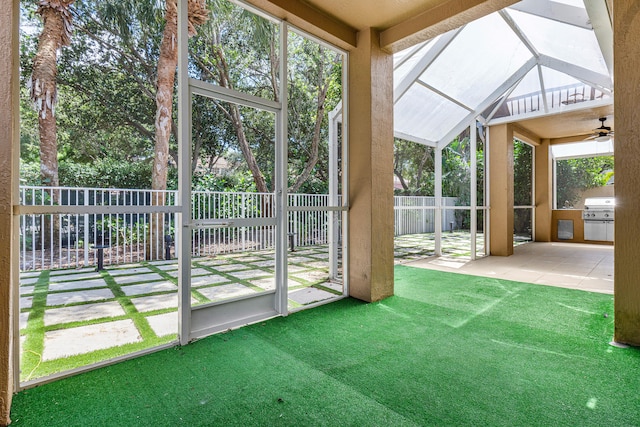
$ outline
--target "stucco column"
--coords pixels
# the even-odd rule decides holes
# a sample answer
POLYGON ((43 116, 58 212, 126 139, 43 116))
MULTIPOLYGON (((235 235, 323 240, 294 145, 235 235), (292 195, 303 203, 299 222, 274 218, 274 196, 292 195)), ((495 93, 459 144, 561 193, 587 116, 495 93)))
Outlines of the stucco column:
POLYGON ((498 256, 509 256, 513 254, 514 208, 514 156, 513 127, 508 124, 490 126, 489 153, 490 197, 490 243, 491 255, 498 256))
POLYGON ((19 57, 18 33, 19 13, 19 0, 12 0, 0 8, 0 59, 0 98, 0 243, 0 305, 0 426, 9 424, 10 408, 14 386, 13 367, 14 341, 12 324, 15 312, 13 290, 18 279, 18 250, 14 240, 13 207, 18 184, 19 118, 19 73, 18 69, 19 57))
POLYGON ((615 217, 615 262, 614 284, 615 306, 615 332, 614 339, 618 342, 640 346, 640 222, 637 217, 640 210, 640 174, 638 166, 640 162, 640 112, 638 101, 640 97, 640 3, 636 0, 616 0, 614 7, 614 28, 615 120, 615 196, 616 200, 615 217))
POLYGON ((552 158, 550 152, 550 139, 543 139, 539 145, 535 146, 535 212, 535 241, 540 242, 547 242, 551 241, 551 220, 553 200, 553 195, 552 158))
POLYGON ((393 68, 392 55, 380 50, 378 33, 373 29, 359 31, 358 48, 350 52, 348 85, 349 89, 348 116, 349 156, 349 292, 352 297, 367 301, 380 300, 393 294, 393 248, 394 226, 393 197, 393 68))

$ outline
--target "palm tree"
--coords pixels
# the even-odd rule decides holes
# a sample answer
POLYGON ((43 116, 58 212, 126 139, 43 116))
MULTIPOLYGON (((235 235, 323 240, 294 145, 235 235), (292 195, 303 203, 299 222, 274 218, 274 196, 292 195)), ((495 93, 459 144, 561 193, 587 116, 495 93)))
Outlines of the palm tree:
MULTIPOLYGON (((177 0, 167 0, 165 7, 165 23, 158 61, 156 103, 154 162, 152 172, 152 190, 166 190, 169 153, 169 142, 171 134, 174 86, 177 63, 177 0)), ((208 12, 205 0, 189 0, 188 7, 189 35, 195 35, 197 26, 201 25, 208 20, 208 12)))
MULTIPOLYGON (((172 121, 173 99, 175 78, 178 59, 177 51, 178 27, 177 0, 166 0, 165 7, 165 25, 158 58, 157 77, 154 159, 152 169, 152 190, 166 190, 167 186, 169 151, 169 145, 172 129, 172 121)), ((208 12, 205 0, 188 0, 188 28, 189 36, 195 35, 197 26, 201 25, 208 20, 208 12)), ((164 222, 160 214, 155 218, 150 229, 149 249, 146 255, 151 258, 158 249, 162 247, 161 237, 163 232, 164 222)), ((165 205, 164 192, 155 192, 152 198, 152 205, 165 205)))
MULTIPOLYGON (((75 0, 40 0, 37 12, 43 19, 44 26, 39 38, 38 49, 33 61, 32 75, 29 82, 30 86, 30 97, 39 116, 40 153, 41 161, 41 174, 43 182, 50 186, 58 186, 57 135, 55 112, 57 101, 57 51, 63 46, 69 45, 71 40, 72 23, 70 7, 75 0)), ((55 194, 51 196, 56 200, 55 194)))

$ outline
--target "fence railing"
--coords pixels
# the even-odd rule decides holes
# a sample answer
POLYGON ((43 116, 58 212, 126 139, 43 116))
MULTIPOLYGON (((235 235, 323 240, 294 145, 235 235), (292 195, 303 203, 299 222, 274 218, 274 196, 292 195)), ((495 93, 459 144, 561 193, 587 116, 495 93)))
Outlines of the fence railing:
MULTIPOLYGON (((590 86, 580 83, 576 84, 553 88, 547 88, 546 93, 546 101, 548 109, 557 109, 564 106, 584 102, 597 100, 607 96, 605 93, 590 86)), ((495 114, 495 118, 525 114, 532 112, 544 110, 544 105, 545 101, 541 92, 536 92, 525 94, 507 99, 501 109, 495 114)))
MULTIPOLYGON (((394 203, 395 225, 395 235, 398 236, 409 234, 432 233, 435 231, 435 197, 425 196, 394 196, 394 203)), ((454 210, 442 210, 442 230, 450 230, 452 222, 455 226, 456 219, 454 210)), ((450 197, 442 197, 442 206, 455 206, 458 198, 450 197)))
MULTIPOLYGON (((104 265, 133 263, 175 256, 175 212, 177 192, 133 189, 112 189, 21 186, 20 191, 20 204, 24 208, 20 218, 20 270, 75 268, 96 264, 97 248, 102 247, 104 265), (62 207, 74 207, 79 213, 50 213, 35 207, 50 206, 52 211, 62 207), (162 212, 162 207, 166 207, 168 212, 162 212)), ((289 194, 288 232, 295 246, 329 244, 333 221, 334 236, 340 236, 341 217, 339 213, 326 210, 330 200, 328 195, 289 194)), ((272 193, 250 193, 194 191, 192 195, 192 220, 239 218, 273 218, 275 214, 275 201, 272 193)), ((238 227, 198 228, 192 230, 192 256, 205 256, 250 250, 273 249, 276 243, 275 225, 238 227)), ((396 235, 434 232, 435 197, 398 196, 394 198, 396 235)), ((443 230, 448 230, 449 224, 456 219, 452 210, 443 210, 442 220, 443 230)), ((454 206, 456 198, 444 198, 443 205, 454 206)))

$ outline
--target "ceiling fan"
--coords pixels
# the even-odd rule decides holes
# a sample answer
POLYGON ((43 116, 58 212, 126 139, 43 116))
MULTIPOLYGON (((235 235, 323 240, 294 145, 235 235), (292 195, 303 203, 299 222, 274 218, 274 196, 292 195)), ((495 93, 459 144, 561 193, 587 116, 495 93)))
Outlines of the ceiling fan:
POLYGON ((598 119, 601 123, 601 126, 595 129, 593 134, 586 140, 595 140, 599 142, 603 142, 608 140, 614 135, 614 131, 612 130, 610 126, 605 126, 606 117, 602 117, 598 119))

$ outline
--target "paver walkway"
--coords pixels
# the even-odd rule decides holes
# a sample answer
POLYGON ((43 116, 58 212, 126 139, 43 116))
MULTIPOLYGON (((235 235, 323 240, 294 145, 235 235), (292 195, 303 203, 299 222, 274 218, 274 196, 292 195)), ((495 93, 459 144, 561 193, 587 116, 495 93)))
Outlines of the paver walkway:
MULTIPOLYGON (((177 335, 178 277, 177 260, 113 266, 97 273, 93 267, 72 270, 21 272, 20 301, 21 380, 25 381, 175 341, 177 335)), ((275 289, 275 264, 273 251, 258 251, 192 259, 192 305, 197 306, 275 289)), ((328 246, 298 247, 294 253, 289 253, 288 276, 289 310, 335 298, 343 293, 342 283, 329 281, 328 246)), ((397 236, 395 246, 396 263, 404 263, 434 255, 435 248, 433 234, 397 236)), ((443 233, 443 254, 456 257, 469 257, 469 233, 461 232, 443 233)), ((480 254, 483 246, 478 245, 480 254)))
MULTIPOLYGON (((108 267, 99 273, 93 267, 74 270, 27 272, 21 274, 20 298, 21 366, 23 381, 84 364, 89 360, 95 362, 176 340, 178 325, 177 311, 178 301, 177 260, 108 267)), ((192 263, 192 305, 196 306, 263 292, 275 289, 275 264, 273 250, 240 254, 221 255, 215 258, 195 258, 192 263)), ((329 282, 328 249, 325 245, 298 249, 289 259, 289 310, 342 295, 342 284, 329 282)))

